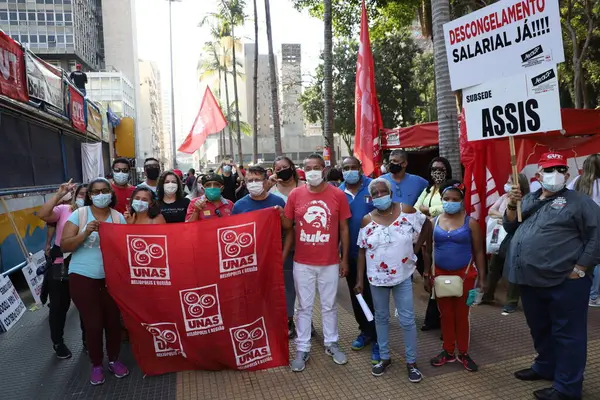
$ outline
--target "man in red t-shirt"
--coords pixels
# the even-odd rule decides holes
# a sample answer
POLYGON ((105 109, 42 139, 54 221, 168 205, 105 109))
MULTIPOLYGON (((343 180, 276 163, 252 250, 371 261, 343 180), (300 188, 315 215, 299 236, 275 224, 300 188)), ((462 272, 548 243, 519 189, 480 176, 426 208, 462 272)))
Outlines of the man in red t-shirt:
POLYGON ((112 186, 117 198, 117 203, 114 209, 123 214, 126 211, 135 187, 129 184, 131 163, 125 158, 118 158, 113 161, 112 167, 113 181, 112 186))
MULTIPOLYGON (((296 358, 291 361, 291 370, 297 372, 303 371, 310 352, 312 310, 315 296, 315 283, 318 287, 321 302, 324 342, 327 354, 331 356, 336 364, 345 364, 348 360, 337 344, 339 339, 336 300, 339 277, 346 277, 348 270, 349 231, 348 220, 351 216, 348 200, 343 192, 323 180, 325 165, 323 158, 316 153, 305 159, 305 168, 307 184, 300 186, 292 191, 288 199, 285 209, 284 229, 289 229, 296 223, 295 253, 293 270, 298 302, 298 320, 296 325, 297 337, 296 341, 297 353, 296 358), (340 260, 340 241, 343 255, 340 260)), ((288 254, 283 254, 284 261, 288 254)))

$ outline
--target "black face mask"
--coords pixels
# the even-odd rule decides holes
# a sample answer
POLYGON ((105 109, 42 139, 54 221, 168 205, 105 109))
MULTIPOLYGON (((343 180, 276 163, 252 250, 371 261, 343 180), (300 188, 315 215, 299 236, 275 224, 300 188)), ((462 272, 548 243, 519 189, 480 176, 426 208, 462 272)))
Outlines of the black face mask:
POLYGON ((293 176, 293 172, 291 168, 286 168, 288 169, 279 170, 281 171, 277 172, 277 177, 283 181, 287 181, 293 176))
POLYGON ((390 172, 393 174, 401 172, 404 168, 402 165, 393 163, 390 163, 388 168, 389 172, 390 172))
POLYGON ((160 174, 160 168, 158 167, 146 167, 145 170, 147 177, 150 180, 157 180, 160 174))

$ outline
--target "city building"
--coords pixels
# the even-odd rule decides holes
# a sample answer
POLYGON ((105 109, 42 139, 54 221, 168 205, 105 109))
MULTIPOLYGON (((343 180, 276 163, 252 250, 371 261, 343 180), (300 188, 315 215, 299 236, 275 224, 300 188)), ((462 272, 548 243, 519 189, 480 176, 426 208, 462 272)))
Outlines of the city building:
POLYGON ((135 118, 136 112, 135 108, 134 95, 135 91, 132 83, 122 72, 116 71, 111 72, 88 72, 87 96, 92 100, 100 103, 106 108, 110 107, 111 110, 120 117, 130 117, 135 118))
POLYGON ((281 53, 281 115, 282 137, 297 136, 303 135, 304 131, 304 116, 302 107, 299 100, 302 93, 301 54, 301 44, 282 44, 281 53))
POLYGON ((153 157, 159 160, 163 168, 169 167, 165 158, 164 145, 161 85, 160 74, 157 66, 154 62, 139 60, 140 89, 137 128, 138 137, 136 143, 137 165, 143 165, 144 160, 149 157, 153 157))
MULTIPOLYGON (((173 166, 172 153, 172 139, 171 135, 172 129, 172 119, 171 112, 172 114, 171 101, 171 89, 169 84, 161 84, 162 104, 162 117, 163 127, 162 127, 164 147, 165 157, 168 166, 173 166)), ((178 157, 178 164, 180 161, 180 157, 178 157)))
MULTIPOLYGON (((271 101, 269 70, 269 56, 264 54, 259 54, 258 61, 258 77, 257 82, 258 90, 258 136, 263 137, 272 136, 271 101)), ((254 43, 249 43, 244 45, 244 60, 245 74, 247 78, 245 82, 247 98, 246 102, 247 106, 248 123, 253 124, 254 118, 254 98, 253 93, 254 77, 254 43)))
POLYGON ((0 0, 0 28, 14 39, 20 42, 41 58, 56 66, 68 71, 74 70, 77 63, 81 63, 85 70, 98 70, 104 68, 104 59, 102 25, 103 25, 102 10, 103 1, 99 0, 0 0))

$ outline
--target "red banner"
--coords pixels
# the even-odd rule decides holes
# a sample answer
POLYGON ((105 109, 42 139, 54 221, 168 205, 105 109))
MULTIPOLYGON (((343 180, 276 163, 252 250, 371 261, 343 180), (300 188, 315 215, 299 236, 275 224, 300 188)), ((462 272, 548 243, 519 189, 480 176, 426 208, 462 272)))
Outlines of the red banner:
POLYGON ((70 100, 69 109, 70 117, 73 127, 77 130, 81 132, 86 132, 85 109, 85 103, 84 98, 73 86, 69 84, 69 90, 70 100))
POLYGON ((28 102, 29 98, 27 92, 25 73, 24 53, 21 46, 0 30, 0 93, 13 99, 24 102, 28 102))
POLYGON ((212 370, 230 369, 245 370, 256 370, 288 365, 288 340, 283 273, 281 233, 279 212, 273 209, 194 223, 158 225, 133 225, 101 224, 100 235, 108 289, 121 310, 130 336, 135 357, 144 374, 152 375, 193 369, 212 370))

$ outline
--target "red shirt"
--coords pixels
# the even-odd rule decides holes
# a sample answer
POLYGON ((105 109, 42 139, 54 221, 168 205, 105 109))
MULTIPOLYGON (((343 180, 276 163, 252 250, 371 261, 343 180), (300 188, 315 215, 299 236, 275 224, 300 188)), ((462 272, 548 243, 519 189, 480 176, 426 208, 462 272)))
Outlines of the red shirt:
POLYGON ((121 187, 114 184, 113 183, 112 187, 117 197, 117 205, 113 208, 122 214, 128 209, 126 208, 130 205, 130 200, 135 189, 135 187, 130 185, 126 187, 121 187))
POLYGON ((285 217, 296 222, 296 233, 294 262, 315 266, 328 266, 340 263, 339 244, 339 222, 352 217, 348 201, 345 194, 338 188, 328 185, 321 193, 313 193, 309 191, 308 186, 304 185, 293 190, 290 194, 285 209, 285 217))
MULTIPOLYGON (((231 216, 233 207, 234 204, 230 201, 222 197, 221 196, 221 201, 217 207, 212 202, 206 201, 205 206, 203 210, 199 212, 199 220, 204 220, 209 219, 215 217, 222 217, 231 216)), ((187 210, 186 217, 186 221, 188 221, 195 209, 194 203, 198 200, 205 199, 205 195, 201 197, 198 197, 191 200, 187 210)))

